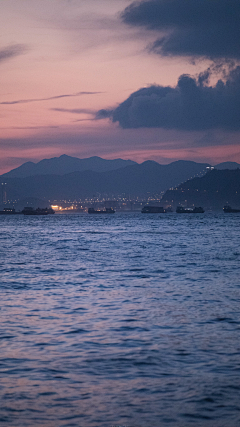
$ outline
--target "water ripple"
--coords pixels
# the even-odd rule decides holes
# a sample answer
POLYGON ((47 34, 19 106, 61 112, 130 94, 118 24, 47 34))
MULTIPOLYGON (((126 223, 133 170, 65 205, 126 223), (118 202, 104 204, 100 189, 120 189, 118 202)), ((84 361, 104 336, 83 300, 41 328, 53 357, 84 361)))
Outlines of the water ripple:
POLYGON ((80 427, 103 427, 116 425, 142 427, 176 426, 181 427, 237 427, 240 423, 240 347, 239 343, 240 323, 239 243, 240 233, 238 218, 221 214, 207 214, 203 216, 185 217, 174 214, 150 216, 134 214, 97 218, 82 214, 35 218, 1 216, 0 269, 1 273, 0 294, 1 307, 0 340, 0 424, 7 427, 80 427))

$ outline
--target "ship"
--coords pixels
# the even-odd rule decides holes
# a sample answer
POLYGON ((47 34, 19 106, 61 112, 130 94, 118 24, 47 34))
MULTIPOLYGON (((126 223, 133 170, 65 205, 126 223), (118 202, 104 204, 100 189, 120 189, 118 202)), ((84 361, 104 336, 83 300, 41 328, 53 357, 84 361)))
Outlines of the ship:
POLYGON ((88 211, 89 214, 111 214, 116 213, 114 212, 116 211, 111 208, 107 208, 104 210, 96 210, 93 208, 89 208, 88 211))
POLYGON ((201 207, 189 208, 185 208, 181 206, 180 206, 176 208, 176 213, 203 213, 205 212, 203 208, 201 207))
POLYGON ((240 212, 240 209, 234 209, 230 207, 232 206, 226 205, 225 205, 223 209, 224 212, 227 213, 235 213, 240 212))
POLYGON ((44 215, 55 214, 55 211, 51 208, 39 208, 35 209, 32 207, 25 207, 22 212, 25 215, 44 215))
POLYGON ((144 213, 164 213, 167 211, 162 207, 146 205, 142 208, 141 212, 144 213))
POLYGON ((13 208, 4 208, 1 212, 0 210, 0 215, 12 215, 21 214, 22 212, 15 211, 15 209, 13 208))

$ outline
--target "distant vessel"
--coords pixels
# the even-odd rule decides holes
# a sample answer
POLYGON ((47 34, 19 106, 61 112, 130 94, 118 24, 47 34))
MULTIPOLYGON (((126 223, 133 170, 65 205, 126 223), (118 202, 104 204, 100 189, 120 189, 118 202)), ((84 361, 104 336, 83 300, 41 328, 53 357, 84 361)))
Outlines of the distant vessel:
POLYGON ((49 208, 40 208, 34 209, 31 207, 25 207, 22 212, 25 215, 46 215, 53 214, 56 212, 53 209, 49 208))
POLYGON ((114 212, 116 211, 111 208, 107 208, 104 210, 96 210, 93 208, 89 208, 88 211, 89 214, 111 214, 116 213, 114 212))
POLYGON ((20 214, 23 212, 16 212, 14 208, 4 208, 1 212, 0 210, 0 215, 13 215, 20 214))
POLYGON ((144 213, 165 213, 166 211, 163 207, 159 207, 155 206, 146 205, 142 208, 141 212, 144 213))
POLYGON ((230 207, 232 206, 227 205, 225 207, 224 205, 223 211, 226 213, 235 213, 240 212, 240 209, 234 209, 230 207))
POLYGON ((205 212, 203 208, 201 207, 189 208, 185 208, 181 206, 179 206, 178 208, 177 206, 176 213, 203 213, 205 212))

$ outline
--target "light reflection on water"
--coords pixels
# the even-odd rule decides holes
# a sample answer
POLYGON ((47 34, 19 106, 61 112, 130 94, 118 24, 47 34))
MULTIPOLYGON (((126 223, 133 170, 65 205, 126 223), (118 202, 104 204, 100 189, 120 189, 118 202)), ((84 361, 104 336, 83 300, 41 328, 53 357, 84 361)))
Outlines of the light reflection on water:
POLYGON ((239 248, 240 226, 240 215, 209 214, 188 216, 174 214, 164 215, 118 214, 100 217, 81 214, 71 216, 57 215, 50 217, 0 217, 1 231, 0 262, 1 275, 0 296, 1 305, 0 346, 0 424, 8 426, 101 426, 121 425, 136 426, 221 426, 235 427, 240 424, 239 298, 240 294, 239 271, 240 252, 239 248))

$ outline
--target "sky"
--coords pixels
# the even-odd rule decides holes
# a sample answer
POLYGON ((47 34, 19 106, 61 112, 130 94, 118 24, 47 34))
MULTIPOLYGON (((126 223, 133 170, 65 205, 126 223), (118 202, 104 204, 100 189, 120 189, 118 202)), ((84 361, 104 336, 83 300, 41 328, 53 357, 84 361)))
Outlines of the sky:
POLYGON ((0 79, 0 174, 8 171, 27 161, 37 161, 66 154, 80 158, 99 156, 108 159, 119 158, 135 160, 139 163, 149 159, 165 164, 182 159, 214 164, 226 161, 240 161, 240 0, 144 0, 135 2, 122 0, 1 0, 0 79))

